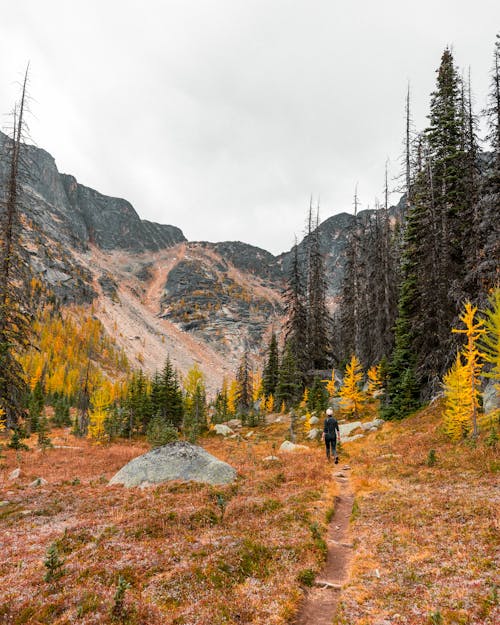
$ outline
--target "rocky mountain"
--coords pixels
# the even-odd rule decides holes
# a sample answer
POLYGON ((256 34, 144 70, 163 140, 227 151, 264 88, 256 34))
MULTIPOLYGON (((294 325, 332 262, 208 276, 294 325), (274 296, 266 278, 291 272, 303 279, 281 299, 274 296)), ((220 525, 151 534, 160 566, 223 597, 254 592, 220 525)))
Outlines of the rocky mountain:
MULTIPOLYGON (((218 384, 223 373, 233 373, 245 345, 257 356, 267 341, 267 334, 272 326, 279 330, 283 312, 281 294, 292 257, 291 252, 275 256, 265 250, 240 242, 188 242, 178 227, 143 221, 127 200, 106 196, 77 182, 73 176, 59 173, 54 158, 44 150, 26 145, 23 150, 21 203, 24 216, 24 240, 33 270, 63 303, 92 303, 95 314, 134 360, 149 371, 161 367, 167 352, 183 372, 196 360, 214 384, 218 384)), ((330 297, 333 306, 341 282, 345 249, 349 235, 358 220, 369 218, 369 214, 351 215, 343 213, 329 218, 319 226, 320 245, 326 259, 330 297)), ((6 183, 7 159, 0 158, 0 186, 6 183)), ((5 154, 8 138, 0 132, 0 155, 5 154)), ((306 254, 307 236, 299 245, 299 254, 306 254)))

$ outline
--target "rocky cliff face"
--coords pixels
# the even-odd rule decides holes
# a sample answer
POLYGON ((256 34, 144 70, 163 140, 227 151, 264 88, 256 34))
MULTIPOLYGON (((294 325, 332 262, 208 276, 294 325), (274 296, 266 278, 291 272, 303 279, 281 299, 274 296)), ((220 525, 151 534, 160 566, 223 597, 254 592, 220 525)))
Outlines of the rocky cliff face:
MULTIPOLYGON (((95 313, 126 350, 142 367, 151 370, 161 366, 168 351, 180 370, 187 370, 195 360, 208 372, 217 371, 219 377, 234 370, 245 345, 257 355, 267 343, 266 335, 273 325, 279 332, 283 312, 281 296, 292 258, 292 251, 276 257, 264 250, 241 242, 188 243, 180 229, 143 220, 127 200, 105 196, 82 185, 72 176, 59 173, 53 157, 45 151, 31 146, 25 146, 23 151, 22 204, 25 225, 24 240, 33 270, 64 303, 93 302, 95 313)), ((344 213, 330 217, 319 226, 320 245, 326 261, 328 289, 332 306, 341 285, 346 246, 351 233, 360 221, 370 217, 366 210, 357 217, 344 213)), ((6 184, 7 160, 0 157, 0 188, 6 184)), ((0 132, 0 156, 4 154, 8 139, 0 132)), ((299 245, 299 256, 307 254, 307 236, 299 245)))

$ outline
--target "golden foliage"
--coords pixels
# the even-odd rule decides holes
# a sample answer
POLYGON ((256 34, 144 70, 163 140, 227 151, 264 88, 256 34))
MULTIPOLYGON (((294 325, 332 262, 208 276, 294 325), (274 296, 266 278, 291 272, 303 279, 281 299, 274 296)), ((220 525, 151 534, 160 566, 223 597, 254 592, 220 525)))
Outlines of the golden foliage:
POLYGON ((110 382, 106 381, 91 394, 91 409, 89 412, 89 416, 88 437, 101 444, 106 441, 105 421, 113 399, 113 387, 110 382))
POLYGON ((106 333, 100 321, 95 318, 82 307, 74 307, 62 313, 55 311, 51 306, 47 306, 39 314, 34 324, 37 340, 32 348, 20 356, 20 361, 32 389, 43 376, 45 392, 49 394, 57 393, 70 398, 77 396, 88 373, 88 385, 91 393, 100 386, 107 377, 116 378, 123 377, 131 370, 125 354, 106 333))
POLYGON ((465 328, 453 328, 451 332, 465 335, 466 339, 466 343, 461 352, 466 370, 467 374, 467 381, 469 397, 470 412, 469 416, 472 421, 473 434, 477 436, 477 413, 479 406, 480 390, 480 376, 483 365, 481 361, 480 354, 478 347, 478 341, 485 334, 484 321, 481 319, 476 319, 477 307, 473 307, 471 303, 467 301, 464 306, 464 310, 460 316, 460 321, 464 324, 465 328))
POLYGON ((471 427, 471 417, 473 409, 468 369, 462 362, 460 354, 458 353, 454 364, 444 377, 443 381, 444 389, 444 397, 445 405, 443 417, 445 430, 448 436, 453 440, 459 440, 466 437, 470 431, 471 427))
POLYGON ((382 374, 382 370, 381 364, 377 364, 379 365, 374 365, 368 369, 367 373, 368 381, 368 386, 367 393, 371 398, 375 398, 379 396, 382 392, 383 386, 382 374))
POLYGON ((347 364, 343 384, 339 391, 341 410, 346 416, 353 417, 357 417, 362 409, 365 399, 364 395, 360 387, 363 376, 361 365, 356 355, 353 355, 350 362, 347 364))
POLYGON ((327 381, 326 388, 329 395, 329 397, 334 397, 336 393, 335 371, 335 369, 334 368, 332 371, 331 379, 327 381))

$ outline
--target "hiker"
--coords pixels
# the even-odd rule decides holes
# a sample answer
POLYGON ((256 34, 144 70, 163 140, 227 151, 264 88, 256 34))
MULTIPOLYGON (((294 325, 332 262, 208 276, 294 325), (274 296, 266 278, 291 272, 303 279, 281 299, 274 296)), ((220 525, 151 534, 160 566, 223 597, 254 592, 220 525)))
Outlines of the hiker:
POLYGON ((329 407, 326 411, 326 418, 324 424, 324 428, 322 436, 326 446, 326 452, 327 460, 329 460, 332 452, 335 459, 335 464, 338 464, 337 443, 337 437, 340 442, 340 434, 338 422, 333 416, 333 410, 329 407))

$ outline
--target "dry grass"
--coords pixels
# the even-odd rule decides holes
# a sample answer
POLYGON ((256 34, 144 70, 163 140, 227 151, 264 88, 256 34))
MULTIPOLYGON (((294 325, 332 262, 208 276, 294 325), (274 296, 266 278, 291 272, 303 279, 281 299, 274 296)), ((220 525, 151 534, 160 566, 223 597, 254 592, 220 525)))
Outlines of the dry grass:
POLYGON ((44 453, 4 451, 0 499, 8 502, 0 507, 0 522, 2 561, 0 568, 0 622, 14 625, 31 624, 107 623, 201 625, 230 623, 283 624, 292 616, 302 593, 296 577, 306 569, 318 570, 324 557, 324 543, 316 536, 324 531, 326 511, 331 508, 335 490, 320 448, 283 457, 280 463, 266 463, 262 459, 273 452, 273 442, 282 442, 285 425, 260 428, 257 442, 249 443, 208 438, 202 444, 213 454, 235 466, 240 474, 235 485, 216 489, 207 485, 173 483, 145 490, 107 487, 106 482, 122 465, 145 450, 145 445, 124 443, 98 448, 59 431, 54 443, 78 448, 55 448, 44 453), (46 550, 55 541, 64 562, 64 576, 53 586, 43 581, 46 550), (125 615, 112 619, 111 613, 119 575, 132 584, 125 594, 125 615), (50 483, 39 488, 28 484, 39 475, 50 483), (9 472, 19 466, 23 472, 18 480, 8 481, 9 472), (216 494, 221 495, 227 504, 223 519, 216 494))
POLYGON ((351 582, 343 595, 341 608, 335 621, 337 625, 375 625, 380 624, 435 625, 500 624, 499 587, 499 482, 500 460, 498 452, 479 441, 475 447, 465 444, 451 444, 444 436, 439 425, 440 405, 436 404, 412 418, 397 424, 386 424, 380 432, 352 444, 348 449, 353 470, 353 483, 357 496, 352 531, 356 547, 352 564, 351 582), (429 466, 429 454, 434 449, 436 464, 429 466))

